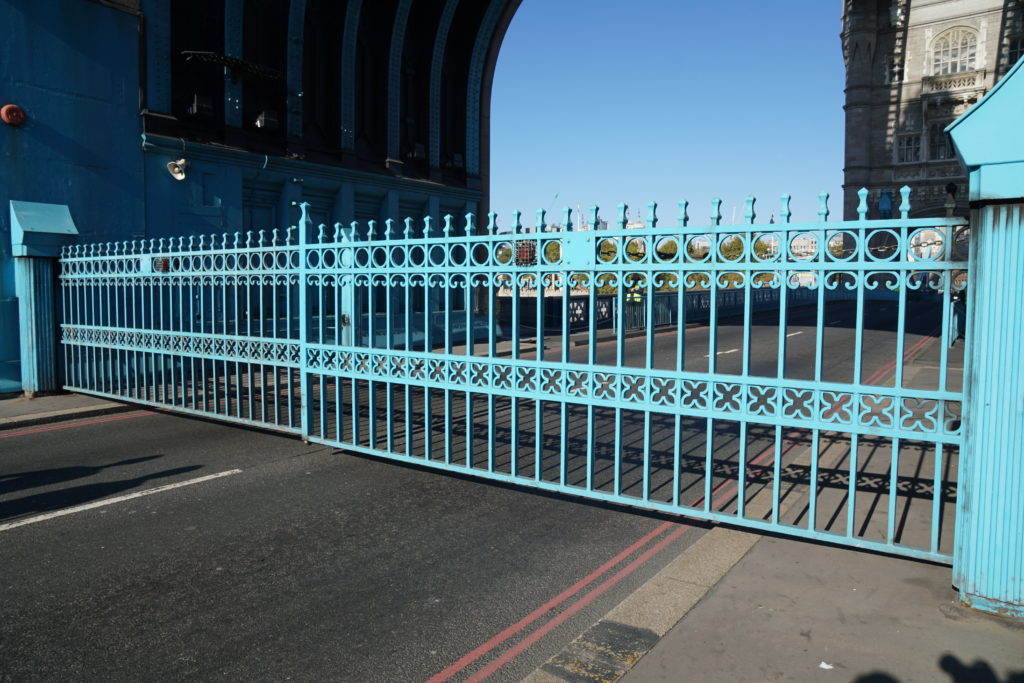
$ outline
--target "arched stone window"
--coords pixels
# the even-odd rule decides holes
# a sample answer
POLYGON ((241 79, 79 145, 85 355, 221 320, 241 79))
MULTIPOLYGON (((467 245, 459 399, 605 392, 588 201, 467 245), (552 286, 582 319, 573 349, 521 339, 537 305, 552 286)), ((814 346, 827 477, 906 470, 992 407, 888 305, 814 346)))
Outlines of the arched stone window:
POLYGON ((977 33, 969 28, 956 27, 941 34, 933 41, 932 47, 933 65, 933 75, 937 76, 967 72, 975 70, 977 49, 977 33))

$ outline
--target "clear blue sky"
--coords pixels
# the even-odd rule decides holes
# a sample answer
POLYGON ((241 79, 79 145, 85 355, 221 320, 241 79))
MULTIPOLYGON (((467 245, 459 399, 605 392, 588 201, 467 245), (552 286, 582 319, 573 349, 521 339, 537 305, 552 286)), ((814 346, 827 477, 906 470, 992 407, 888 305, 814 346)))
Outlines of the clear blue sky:
POLYGON ((603 219, 613 219, 618 202, 629 203, 631 216, 655 199, 663 225, 674 224, 679 199, 689 199, 691 222, 705 224, 713 196, 722 198, 723 223, 743 220, 743 199, 751 194, 757 197, 758 223, 778 214, 779 194, 792 194, 793 220, 815 219, 818 191, 829 191, 832 219, 841 218, 844 70, 839 39, 841 0, 717 0, 524 0, 509 28, 500 52, 493 86, 491 185, 492 208, 505 228, 514 209, 524 211, 523 225, 533 225, 537 209, 553 207, 559 217, 564 206, 599 204, 603 219))

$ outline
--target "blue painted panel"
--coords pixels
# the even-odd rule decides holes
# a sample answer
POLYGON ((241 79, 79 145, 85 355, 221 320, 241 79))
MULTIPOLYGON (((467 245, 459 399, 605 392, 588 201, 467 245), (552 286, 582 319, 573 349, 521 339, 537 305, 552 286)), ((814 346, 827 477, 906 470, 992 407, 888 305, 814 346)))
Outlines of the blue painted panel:
POLYGON ((16 298, 0 299, 0 330, 4 331, 0 336, 0 394, 9 393, 20 391, 21 385, 20 374, 18 322, 18 308, 16 298))
MULTIPOLYGON (((32 39, 7 39, 0 44, 0 89, 6 101, 20 105, 27 113, 27 122, 18 128, 0 124, 0 206, 6 207, 11 199, 68 205, 85 239, 92 241, 124 237, 143 224, 142 171, 138 143, 140 128, 138 113, 138 17, 95 3, 72 0, 39 0, 34 2, 0 3, 0 23, 8 36, 28 36, 32 39)), ((10 246, 10 219, 7 210, 0 211, 0 299, 14 298, 14 272, 10 246)), ((13 327, 3 326, 3 348, 10 346, 13 327)))

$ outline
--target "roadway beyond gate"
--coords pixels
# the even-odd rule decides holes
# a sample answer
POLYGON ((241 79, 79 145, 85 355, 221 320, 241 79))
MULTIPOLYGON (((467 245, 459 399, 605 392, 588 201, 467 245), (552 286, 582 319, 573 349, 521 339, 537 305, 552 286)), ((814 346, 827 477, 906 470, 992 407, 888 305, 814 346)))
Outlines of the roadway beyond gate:
MULTIPOLYGON (((552 232, 542 211, 533 232, 523 232, 516 213, 513 233, 498 232, 494 215, 482 230, 468 214, 462 225, 412 221, 314 227, 303 204, 300 223, 287 231, 71 247, 61 261, 67 387, 76 390, 276 429, 343 449, 583 497, 943 562, 952 560, 952 538, 942 535, 943 518, 954 514, 962 434, 964 354, 953 311, 967 284, 968 225, 959 218, 910 219, 909 188, 903 188, 899 219, 866 220, 866 191, 862 191, 861 221, 828 223, 827 197, 822 195, 817 222, 791 224, 787 196, 782 199, 780 224, 755 224, 754 199, 748 199, 745 225, 723 226, 717 199, 708 225, 692 226, 683 201, 676 226, 660 228, 653 203, 644 228, 627 230, 624 205, 614 230, 579 230, 567 209, 562 231, 552 232), (638 335, 628 331, 623 316, 640 301, 650 324, 638 335), (707 298, 707 310, 697 317, 687 301, 696 292, 707 298), (671 314, 655 316, 655 297, 677 302, 671 314), (750 506, 760 492, 771 504, 750 506), (582 300, 583 315, 569 313, 582 300)), ((599 224, 595 206, 587 223, 599 224)))

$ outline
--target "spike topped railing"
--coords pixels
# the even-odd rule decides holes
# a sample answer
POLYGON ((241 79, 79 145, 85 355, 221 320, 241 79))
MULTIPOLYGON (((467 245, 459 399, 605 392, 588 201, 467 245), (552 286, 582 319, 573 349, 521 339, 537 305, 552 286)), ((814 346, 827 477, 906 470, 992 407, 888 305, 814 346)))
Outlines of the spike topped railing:
POLYGON ((514 212, 507 232, 493 213, 480 225, 474 216, 413 219, 312 226, 304 206, 299 226, 279 231, 71 247, 61 260, 68 388, 288 431, 350 450, 582 496, 947 562, 952 548, 942 521, 952 515, 961 432, 963 348, 953 312, 967 282, 967 225, 960 219, 911 219, 906 188, 899 219, 868 220, 864 193, 856 222, 829 222, 828 194, 821 194, 815 222, 792 222, 788 194, 779 200, 780 223, 758 224, 754 197, 746 198, 741 225, 722 225, 721 199, 711 201, 708 224, 693 225, 689 201, 680 201, 675 225, 661 225, 656 202, 648 203, 645 223, 629 224, 627 205, 618 205, 612 229, 602 230, 597 206, 581 216, 566 208, 555 227, 541 209, 531 231, 514 212))

